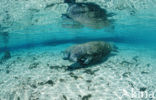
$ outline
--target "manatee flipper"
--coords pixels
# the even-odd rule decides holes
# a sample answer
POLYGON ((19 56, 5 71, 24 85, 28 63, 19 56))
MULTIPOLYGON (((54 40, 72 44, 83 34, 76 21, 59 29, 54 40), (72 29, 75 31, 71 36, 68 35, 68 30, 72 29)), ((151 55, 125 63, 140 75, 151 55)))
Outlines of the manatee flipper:
POLYGON ((88 65, 92 60, 92 57, 87 58, 84 62, 84 64, 88 65))
POLYGON ((70 52, 66 51, 61 51, 61 53, 63 56, 63 60, 68 60, 70 56, 70 52))
POLYGON ((65 54, 67 55, 64 55, 63 60, 68 60, 69 58, 69 54, 65 54))
POLYGON ((87 56, 85 57, 80 59, 81 64, 86 65, 90 64, 90 62, 91 62, 93 58, 91 56, 87 56))
POLYGON ((66 69, 72 71, 77 69, 84 68, 88 66, 88 64, 90 64, 92 60, 92 57, 88 57, 84 59, 82 59, 83 61, 76 62, 70 65, 70 66, 66 69))
POLYGON ((77 69, 84 68, 84 65, 82 65, 78 62, 76 62, 72 64, 67 68, 67 70, 72 71, 77 69))

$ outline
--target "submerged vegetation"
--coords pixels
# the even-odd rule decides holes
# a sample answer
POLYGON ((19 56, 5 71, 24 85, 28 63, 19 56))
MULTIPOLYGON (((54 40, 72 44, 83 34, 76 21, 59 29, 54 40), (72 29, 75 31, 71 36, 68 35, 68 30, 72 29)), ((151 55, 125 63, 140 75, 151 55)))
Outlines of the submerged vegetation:
MULTIPOLYGON (((4 55, 3 55, 1 59, 0 57, 0 63, 2 63, 11 58, 11 54, 9 48, 8 50, 9 36, 9 32, 6 31, 7 28, 3 27, 0 25, 0 36, 1 38, 0 39, 2 39, 2 43, 0 43, 0 45, 4 44, 4 55)), ((2 50, 0 50, 0 53, 2 53, 2 50)))

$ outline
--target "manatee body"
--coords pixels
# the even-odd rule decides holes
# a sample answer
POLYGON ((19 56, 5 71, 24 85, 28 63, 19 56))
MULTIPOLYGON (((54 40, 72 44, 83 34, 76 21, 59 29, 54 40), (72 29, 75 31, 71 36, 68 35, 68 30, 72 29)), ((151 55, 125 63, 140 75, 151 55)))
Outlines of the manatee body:
POLYGON ((100 29, 106 26, 109 26, 111 22, 111 20, 108 20, 109 14, 107 14, 106 10, 101 8, 99 5, 92 3, 69 3, 69 8, 68 6, 67 13, 62 15, 67 17, 65 18, 67 18, 75 22, 74 24, 76 27, 75 23, 78 24, 77 26, 79 25, 87 27, 96 29, 100 29))
POLYGON ((64 51, 64 58, 65 60, 69 60, 74 62, 80 65, 87 65, 98 62, 100 60, 104 57, 108 55, 112 50, 112 46, 108 43, 101 41, 96 41, 92 42, 88 42, 83 44, 79 44, 74 46, 69 47, 68 49, 64 51))

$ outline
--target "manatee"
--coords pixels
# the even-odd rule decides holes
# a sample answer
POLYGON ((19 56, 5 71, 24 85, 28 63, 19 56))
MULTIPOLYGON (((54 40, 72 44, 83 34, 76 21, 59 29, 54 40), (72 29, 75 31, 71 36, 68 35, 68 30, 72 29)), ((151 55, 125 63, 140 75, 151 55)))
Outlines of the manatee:
POLYGON ((108 14, 106 10, 101 8, 100 6, 94 3, 77 3, 73 0, 68 0, 70 1, 65 0, 65 3, 68 3, 69 6, 66 13, 61 15, 63 16, 62 17, 67 19, 71 21, 72 23, 68 22, 71 24, 65 23, 63 23, 64 28, 65 27, 78 28, 87 27, 95 29, 100 29, 107 26, 111 26, 109 25, 114 21, 107 18, 113 16, 113 13, 108 14), (81 27, 78 26, 80 25, 81 27))
POLYGON ((84 67, 84 66, 93 64, 99 62, 102 58, 107 56, 113 49, 111 44, 103 41, 92 41, 94 42, 89 42, 85 43, 72 46, 68 48, 63 52, 64 56, 64 58, 62 59, 67 60, 74 62, 74 64, 73 64, 68 68, 71 69, 75 69, 80 67, 84 67))

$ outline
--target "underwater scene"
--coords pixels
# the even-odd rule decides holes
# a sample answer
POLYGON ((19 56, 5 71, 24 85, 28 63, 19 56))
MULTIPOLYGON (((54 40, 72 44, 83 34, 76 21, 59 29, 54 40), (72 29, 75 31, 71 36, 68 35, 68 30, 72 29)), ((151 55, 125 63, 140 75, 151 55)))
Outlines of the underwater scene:
POLYGON ((0 0, 0 100, 156 100, 156 0, 0 0))

